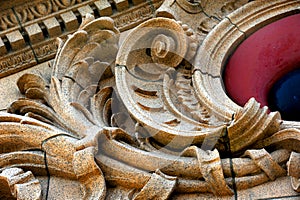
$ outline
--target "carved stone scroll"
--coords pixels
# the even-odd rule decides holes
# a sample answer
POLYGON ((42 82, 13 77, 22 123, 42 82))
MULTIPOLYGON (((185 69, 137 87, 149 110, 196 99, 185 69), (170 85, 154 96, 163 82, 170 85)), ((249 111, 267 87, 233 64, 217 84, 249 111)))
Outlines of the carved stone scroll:
MULTIPOLYGON (((157 10, 157 17, 146 21, 137 26, 128 33, 121 46, 119 46, 120 30, 115 26, 124 23, 108 17, 96 18, 87 13, 76 32, 68 36, 65 42, 61 39, 57 40, 58 51, 53 63, 51 77, 45 77, 35 74, 23 74, 16 84, 24 97, 13 102, 7 112, 0 112, 0 184, 4 189, 2 197, 45 199, 50 192, 39 184, 46 178, 48 183, 55 179, 59 186, 69 183, 75 191, 76 199, 104 199, 124 196, 129 199, 170 199, 182 195, 200 194, 205 197, 232 198, 239 192, 277 180, 282 177, 291 176, 291 187, 299 193, 299 148, 300 144, 299 123, 282 121, 279 112, 270 112, 253 98, 243 107, 237 105, 227 96, 222 83, 222 70, 228 57, 244 38, 262 26, 297 11, 300 1, 277 0, 269 2, 255 1, 164 1, 161 8, 157 10), (29 178, 18 183, 23 177, 29 178)), ((30 19, 37 19, 54 9, 58 10, 80 1, 49 1, 25 11, 30 19), (54 2, 57 7, 50 7, 54 2)), ((118 11, 128 7, 127 1, 113 1, 118 11)), ((80 9, 80 14, 89 12, 89 7, 80 9)))

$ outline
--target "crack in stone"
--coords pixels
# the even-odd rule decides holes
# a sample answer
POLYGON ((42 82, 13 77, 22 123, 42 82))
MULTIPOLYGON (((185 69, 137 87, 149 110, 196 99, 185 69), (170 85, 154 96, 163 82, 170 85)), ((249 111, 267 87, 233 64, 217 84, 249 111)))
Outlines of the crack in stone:
POLYGON ((194 69, 192 73, 193 76, 195 72, 198 71, 199 71, 202 75, 209 76, 215 79, 215 78, 220 79, 221 79, 223 78, 219 75, 213 75, 207 72, 204 72, 200 69, 194 69))
POLYGON ((120 68, 124 67, 126 69, 127 73, 128 73, 135 78, 141 80, 142 81, 156 83, 161 83, 164 81, 161 79, 154 81, 149 80, 141 78, 133 74, 127 67, 128 66, 122 65, 118 65, 117 63, 116 67, 120 68))
POLYGON ((50 187, 50 182, 51 176, 48 165, 47 158, 47 152, 43 150, 42 149, 43 149, 43 145, 48 141, 59 136, 66 136, 77 139, 80 139, 73 136, 66 134, 57 134, 59 135, 55 135, 48 138, 42 141, 41 145, 41 151, 44 152, 44 158, 45 168, 47 175, 47 182, 46 195, 45 199, 48 200, 49 191, 50 187))
POLYGON ((148 5, 149 4, 152 11, 153 15, 155 15, 156 10, 154 5, 152 1, 153 0, 147 0, 148 5))
POLYGON ((44 155, 44 163, 47 176, 47 181, 46 194, 45 199, 47 200, 48 198, 49 189, 50 183, 50 174, 48 166, 47 159, 46 151, 43 151, 42 148, 43 143, 42 142, 41 149, 37 148, 22 150, 22 152, 38 151, 43 153, 44 155))
POLYGON ((199 13, 203 13, 206 17, 215 19, 220 22, 223 20, 219 18, 218 17, 213 15, 209 15, 204 9, 201 4, 202 3, 197 2, 200 8, 201 8, 201 12, 199 13))
MULTIPOLYGON (((85 89, 82 85, 78 83, 75 79, 69 76, 64 75, 63 78, 65 78, 69 79, 78 85, 82 90, 85 89)), ((60 81, 62 81, 61 79, 60 81)))
POLYGON ((228 19, 231 24, 236 27, 238 31, 242 33, 244 35, 244 39, 248 38, 247 37, 246 33, 240 29, 238 25, 232 22, 230 18, 227 16, 224 18, 228 19))
POLYGON ((200 6, 202 9, 202 13, 207 17, 211 19, 215 19, 220 22, 223 20, 213 15, 210 15, 205 12, 201 5, 200 6))
MULTIPOLYGON (((230 163, 230 167, 232 182, 232 190, 233 188, 234 196, 235 200, 239 199, 238 198, 237 191, 238 193, 235 178, 235 173, 234 171, 232 159, 233 157, 230 147, 230 141, 228 135, 228 130, 226 126, 225 132, 226 131, 224 136, 223 137, 225 149, 225 151, 229 159, 230 163)), ((199 71, 201 74, 209 76, 213 78, 221 78, 221 76, 215 76, 206 72, 201 71, 200 69, 195 69, 192 74, 194 74, 195 71, 199 71)), ((120 68, 124 67, 129 74, 138 79, 143 81, 147 81, 150 82, 149 80, 145 80, 135 76, 128 70, 127 66, 121 65, 117 65, 115 66, 120 68)), ((232 116, 232 122, 234 119, 234 113, 232 116)))
POLYGON ((16 12, 13 6, 12 8, 11 8, 13 12, 20 27, 20 30, 23 37, 25 41, 29 46, 34 56, 35 60, 38 63, 36 64, 40 64, 40 63, 36 54, 30 41, 29 37, 27 33, 22 25, 21 21, 20 21, 19 17, 16 12))
MULTIPOLYGON (((47 161, 47 155, 46 151, 41 150, 44 152, 44 158, 45 168, 47 175, 47 182, 46 195, 45 199, 48 200, 48 196, 50 185, 50 174, 47 161)), ((43 145, 43 144, 42 142, 41 149, 43 145)))
MULTIPOLYGON (((238 194, 235 178, 235 174, 233 166, 233 162, 232 161, 233 157, 230 146, 230 140, 228 134, 228 126, 226 126, 225 133, 225 135, 223 136, 225 140, 224 143, 225 141, 225 150, 228 154, 230 163, 230 168, 232 180, 232 187, 234 188, 232 188, 234 192, 234 196, 235 200, 239 199, 238 198, 238 196, 237 192, 238 194)), ((234 118, 235 114, 232 114, 232 120, 230 121, 234 121, 234 118)))

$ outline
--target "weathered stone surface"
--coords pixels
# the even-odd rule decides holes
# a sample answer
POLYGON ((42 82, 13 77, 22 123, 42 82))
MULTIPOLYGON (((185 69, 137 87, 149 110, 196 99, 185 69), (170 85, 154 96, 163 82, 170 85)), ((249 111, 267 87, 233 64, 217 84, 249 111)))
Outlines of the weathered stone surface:
POLYGON ((44 1, 38 0, 29 1, 29 0, 22 1, 14 0, 13 2, 5 0, 5 5, 0 7, 0 37, 5 44, 5 46, 0 43, 0 60, 4 62, 9 62, 13 59, 14 61, 8 65, 1 65, 0 77, 14 73, 33 66, 38 62, 43 62, 54 58, 58 47, 52 48, 56 37, 60 37, 65 39, 68 34, 75 32, 85 15, 88 14, 96 15, 96 17, 105 16, 112 16, 118 23, 118 27, 123 31, 130 29, 148 19, 154 16, 155 9, 161 5, 162 0, 154 0, 149 3, 145 0, 134 1, 132 5, 128 0, 116 1, 103 1, 89 0, 85 1, 67 0, 48 0, 44 1), (33 54, 44 54, 30 57, 25 62, 24 59, 14 59, 11 57, 24 57, 24 52, 31 46, 33 46, 33 54), (12 53, 8 57, 6 52, 12 53), (52 45, 49 44, 51 40, 52 45))
POLYGON ((10 45, 12 49, 13 50, 17 50, 25 47, 25 41, 20 31, 19 30, 15 30, 17 31, 14 31, 6 35, 7 38, 9 43, 10 43, 10 45))
POLYGON ((7 53, 7 50, 4 43, 2 39, 0 37, 0 55, 5 55, 3 54, 7 53))
POLYGON ((72 11, 68 11, 70 12, 62 13, 60 16, 62 20, 62 22, 63 22, 66 29, 66 30, 70 31, 76 28, 78 28, 79 25, 77 19, 75 15, 72 11))
POLYGON ((0 91, 0 96, 6 98, 0 98, 0 109, 1 111, 5 111, 13 101, 17 100, 17 99, 22 97, 22 95, 19 91, 17 85, 17 81, 23 74, 28 73, 33 73, 40 74, 44 77, 49 77, 50 73, 51 73, 51 69, 48 62, 43 63, 32 68, 28 69, 16 74, 14 74, 8 77, 2 78, 0 80, 0 86, 1 84, 0 91))
POLYGON ((102 0, 100 1, 95 1, 94 3, 97 8, 100 15, 101 16, 108 16, 113 14, 113 13, 110 3, 106 0, 102 0))
POLYGON ((32 43, 36 43, 42 41, 44 38, 42 31, 38 24, 33 24, 31 25, 26 27, 25 29, 28 35, 31 42, 32 43))
POLYGON ((113 2, 114 2, 116 6, 118 11, 120 11, 124 10, 129 7, 129 4, 127 0, 113 0, 113 2))
MULTIPOLYGON (((154 10, 160 5, 160 1, 123 1, 74 1, 57 0, 53 1, 35 1, 26 3, 24 10, 28 15, 18 17, 29 38, 19 31, 4 33, 9 44, 3 45, 6 49, 11 44, 12 55, 29 41, 30 50, 36 62, 47 61, 56 51, 56 56, 50 63, 44 63, 10 76, 3 72, 1 82, 0 115, 0 198, 35 199, 223 199, 243 199, 299 197, 300 123, 283 121, 278 112, 270 112, 252 97, 244 107, 239 106, 228 97, 223 87, 222 73, 229 56, 247 36, 262 26, 294 13, 300 6, 300 1, 278 0, 266 3, 259 1, 187 1, 183 0, 165 1, 153 17, 154 10), (61 36, 55 45, 53 38, 57 36, 61 36), (96 20, 92 14, 101 15, 96 20)), ((21 12, 19 4, 16 8, 16 15, 21 12)))
POLYGON ((81 17, 83 18, 88 14, 89 14, 93 15, 93 11, 91 7, 87 5, 82 7, 81 6, 78 10, 78 12, 79 12, 81 17))
POLYGON ((58 36, 60 35, 62 30, 61 29, 60 25, 58 21, 55 17, 54 17, 47 19, 43 21, 44 24, 50 37, 58 36))

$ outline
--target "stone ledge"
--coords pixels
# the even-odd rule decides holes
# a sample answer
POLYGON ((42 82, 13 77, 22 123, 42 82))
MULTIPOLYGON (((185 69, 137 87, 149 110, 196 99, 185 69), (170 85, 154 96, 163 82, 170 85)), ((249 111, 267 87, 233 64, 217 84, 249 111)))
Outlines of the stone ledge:
POLYGON ((104 16, 109 16, 114 19, 117 26, 121 32, 132 28, 154 16, 155 11, 161 4, 163 0, 140 0, 130 1, 126 0, 122 1, 92 0, 78 1, 72 1, 67 5, 59 1, 54 2, 49 0, 47 1, 36 0, 0 11, 0 78, 33 66, 38 63, 46 61, 55 57, 57 46, 55 43, 56 37, 66 38, 67 35, 73 33, 79 26, 83 18, 87 13, 92 14, 97 18, 104 16), (23 59, 26 54, 33 55, 27 59, 23 59))

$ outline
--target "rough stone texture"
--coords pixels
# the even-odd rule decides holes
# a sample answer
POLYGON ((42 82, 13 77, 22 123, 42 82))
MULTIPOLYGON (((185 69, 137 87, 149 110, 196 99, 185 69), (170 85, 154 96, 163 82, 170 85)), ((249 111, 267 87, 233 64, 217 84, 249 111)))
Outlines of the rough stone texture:
POLYGON ((44 24, 47 30, 47 32, 51 38, 57 36, 59 36, 61 34, 61 30, 60 25, 58 21, 55 17, 54 17, 47 19, 43 21, 44 24))
POLYGON ((113 0, 116 6, 118 11, 120 11, 124 10, 129 7, 129 4, 127 0, 113 0))
POLYGON ((113 11, 112 10, 111 4, 106 0, 101 0, 103 1, 95 1, 95 6, 96 6, 98 11, 101 16, 107 16, 112 15, 113 11))
POLYGON ((88 5, 78 8, 78 11, 81 17, 83 18, 88 14, 89 14, 93 15, 93 11, 91 7, 88 5))
MULTIPOLYGON (((57 1, 28 1, 24 6, 24 10, 28 15, 18 17, 23 29, 3 33, 8 40, 3 43, 13 42, 12 50, 5 59, 24 47, 25 37, 20 34, 26 32, 31 42, 28 51, 32 53, 36 66, 10 76, 4 71, 0 80, 1 107, 0 120, 0 198, 33 199, 226 199, 299 198, 300 122, 282 121, 279 112, 269 112, 252 97, 244 107, 237 106, 227 95, 222 83, 222 70, 229 56, 244 38, 259 28, 280 18, 293 14, 300 7, 300 2, 295 0, 276 0, 266 3, 259 1, 187 1, 183 0, 165 1, 153 17, 154 10, 160 5, 160 1, 133 1, 133 6, 127 1, 57 1), (41 30, 49 34, 49 38, 40 42, 41 30), (48 63, 36 64, 50 59, 57 49, 56 58, 48 63), (112 10, 113 16, 96 18, 92 15, 109 15, 112 10), (53 43, 57 35, 62 38, 53 43)), ((20 12, 21 5, 15 7, 16 14, 20 12)), ((6 7, 4 14, 10 13, 6 7)))
POLYGON ((42 31, 39 25, 37 24, 33 24, 31 25, 26 27, 25 29, 29 37, 30 41, 30 42, 34 44, 34 43, 41 42, 44 38, 42 31))
POLYGON ((9 42, 12 49, 13 50, 17 50, 22 48, 25 47, 25 41, 21 33, 19 33, 21 32, 17 30, 15 31, 14 31, 6 35, 8 42, 9 42))
POLYGON ((68 12, 62 13, 60 16, 64 25, 64 26, 66 29, 66 30, 70 31, 74 29, 78 28, 79 25, 76 17, 74 13, 70 11, 68 12))
POLYGON ((7 51, 5 47, 5 45, 2 39, 0 37, 0 55, 5 55, 3 54, 7 53, 7 51))
POLYGON ((35 61, 40 63, 54 58, 57 51, 57 46, 53 45, 57 36, 65 40, 67 35, 75 32, 82 20, 86 14, 91 14, 97 17, 105 16, 109 16, 118 21, 118 27, 122 31, 130 29, 148 19, 154 16, 155 9, 161 5, 162 0, 153 0, 149 1, 145 0, 134 1, 131 5, 128 0, 117 1, 95 0, 79 1, 73 0, 69 1, 63 0, 52 0, 40 1, 42 0, 24 1, 14 0, 13 2, 5 0, 6 1, 1 3, 0 14, 0 77, 17 72, 35 65, 35 61), (24 60, 24 52, 25 48, 32 48, 34 56, 24 60), (16 59, 11 63, 11 57, 18 57, 21 59, 16 59), (5 45, 2 45, 1 39, 5 45))

